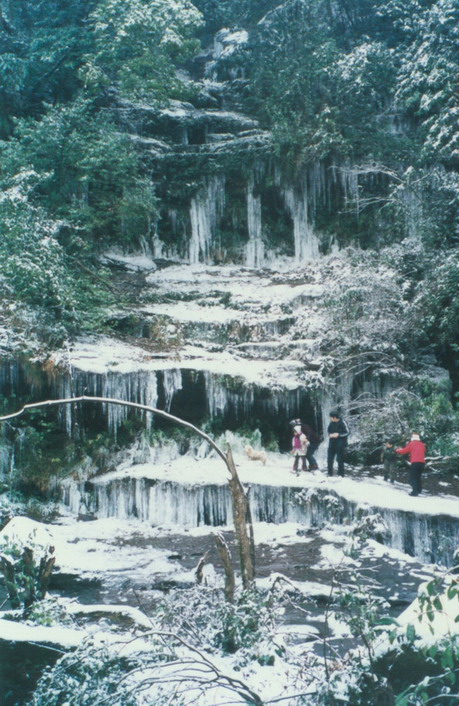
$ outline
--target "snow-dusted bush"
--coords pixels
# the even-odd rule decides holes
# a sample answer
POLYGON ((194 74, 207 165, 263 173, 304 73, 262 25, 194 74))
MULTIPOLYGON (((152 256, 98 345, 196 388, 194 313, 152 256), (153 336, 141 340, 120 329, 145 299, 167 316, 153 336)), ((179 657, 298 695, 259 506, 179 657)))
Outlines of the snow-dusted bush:
POLYGON ((44 703, 50 706, 100 706, 107 703, 122 706, 177 704, 206 703, 206 693, 213 694, 217 687, 225 697, 237 694, 240 698, 235 703, 262 703, 250 699, 251 689, 236 673, 251 662, 256 662, 258 666, 271 665, 282 650, 273 639, 277 600, 254 591, 241 593, 233 604, 226 603, 222 590, 199 587, 187 591, 175 591, 164 598, 151 616, 151 630, 144 630, 137 635, 115 636, 104 644, 96 635, 82 643, 74 653, 65 655, 41 679, 29 706, 37 706, 44 703))
POLYGON ((365 252, 350 248, 329 261, 322 273, 328 282, 325 300, 326 330, 322 343, 323 350, 328 356, 327 372, 330 389, 336 403, 341 404, 352 426, 352 446, 350 450, 359 462, 379 462, 384 441, 390 440, 400 445, 413 430, 421 433, 433 454, 446 453, 455 457, 459 452, 459 448, 450 448, 459 424, 452 400, 451 380, 445 370, 439 367, 434 355, 436 349, 451 361, 451 352, 456 340, 456 309, 454 295, 457 289, 457 255, 432 254, 419 242, 406 241, 378 252, 365 252), (435 275, 438 266, 441 279, 435 275))
POLYGON ((34 604, 45 597, 55 561, 54 548, 51 544, 51 536, 44 526, 27 518, 16 517, 12 519, 0 534, 0 570, 3 576, 12 608, 17 609, 23 606, 25 615, 29 614, 34 604))
POLYGON ((95 645, 89 640, 74 652, 66 655, 59 660, 54 667, 47 671, 40 680, 29 706, 62 706, 101 706, 108 703, 112 706, 138 706, 139 702, 136 693, 132 691, 132 685, 126 681, 126 675, 129 671, 142 668, 142 663, 137 659, 130 659, 114 653, 107 646, 95 645))
POLYGON ((311 488, 309 489, 304 489, 294 494, 294 502, 301 506, 305 506, 309 508, 312 514, 316 516, 316 522, 323 524, 336 523, 341 524, 346 513, 344 500, 332 492, 325 494, 321 493, 318 489, 311 488))
POLYGON ((254 590, 241 592, 232 603, 225 600, 223 593, 220 589, 197 587, 184 594, 182 590, 173 592, 162 602, 153 618, 166 628, 180 634, 188 634, 193 631, 194 643, 204 649, 217 650, 227 654, 238 654, 238 663, 245 663, 251 660, 257 660, 261 663, 272 663, 277 648, 272 640, 275 630, 277 609, 275 597, 254 590))
POLYGON ((352 533, 354 537, 358 537, 362 541, 369 539, 373 539, 383 544, 385 543, 384 540, 388 533, 388 529, 380 514, 369 514, 363 510, 358 513, 358 518, 352 528, 352 533))
POLYGON ((361 638, 365 649, 353 650, 344 657, 342 664, 334 663, 327 672, 328 677, 319 684, 315 700, 307 703, 316 706, 337 706, 342 703, 357 706, 420 706, 427 704, 438 704, 445 705, 459 702, 459 633, 457 629, 459 598, 459 587, 455 579, 438 577, 424 585, 414 603, 396 620, 382 614, 383 603, 360 591, 344 592, 341 598, 343 609, 349 613, 349 624, 353 633, 361 638))

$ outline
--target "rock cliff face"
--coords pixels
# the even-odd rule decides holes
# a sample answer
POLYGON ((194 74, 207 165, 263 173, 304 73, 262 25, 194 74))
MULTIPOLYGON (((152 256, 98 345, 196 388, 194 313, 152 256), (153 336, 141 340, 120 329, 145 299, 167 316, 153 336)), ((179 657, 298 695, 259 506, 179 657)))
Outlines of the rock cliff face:
MULTIPOLYGON (((236 266, 177 265, 163 269, 155 268, 154 261, 144 258, 146 280, 142 288, 137 288, 138 306, 136 311, 122 310, 111 313, 119 337, 96 336, 77 339, 66 350, 53 352, 45 364, 4 357, 1 369, 1 392, 13 407, 24 401, 73 397, 83 395, 120 399, 164 409, 197 425, 214 428, 216 432, 260 429, 265 441, 287 450, 290 443, 290 420, 301 416, 320 431, 326 427, 330 408, 339 401, 345 408, 366 391, 380 398, 397 382, 392 373, 372 378, 358 370, 331 383, 327 376, 328 356, 323 349, 323 340, 327 330, 323 299, 325 275, 318 264, 287 273, 236 266)), ((162 422, 112 404, 84 409, 67 404, 60 409, 56 422, 69 439, 81 440, 85 432, 108 432, 114 439, 126 421, 136 419, 145 430, 164 429, 162 422)), ((138 267, 137 259, 111 254, 110 261, 126 267, 138 267)), ((4 469, 11 463, 11 453, 4 453, 4 469)))
MULTIPOLYGON (((140 257, 111 252, 103 257, 114 268, 129 268, 133 280, 141 272, 132 310, 125 307, 108 313, 114 338, 95 337, 73 341, 66 351, 52 352, 46 365, 10 360, 6 354, 1 374, 2 395, 19 401, 46 397, 105 396, 161 407, 198 424, 210 424, 221 430, 261 429, 264 439, 288 447, 288 420, 298 416, 306 417, 320 432, 325 428, 331 407, 340 403, 345 411, 359 409, 359 400, 370 396, 377 400, 392 392, 406 371, 386 362, 377 369, 352 348, 353 363, 347 369, 333 370, 333 344, 346 335, 347 311, 331 320, 324 298, 341 266, 326 264, 345 242, 342 233, 331 231, 324 214, 343 214, 358 203, 363 178, 375 183, 385 177, 371 169, 362 175, 350 161, 318 157, 287 173, 270 133, 252 116, 242 111, 247 84, 242 63, 233 60, 250 41, 250 32, 240 29, 221 29, 180 77, 194 87, 189 102, 172 100, 161 107, 114 97, 107 110, 140 154, 157 192, 160 213, 140 257)), ((89 413, 68 406, 60 410, 58 422, 69 438, 80 439, 86 428, 114 436, 133 415, 123 407, 105 407, 89 413)), ((11 466, 15 447, 7 444, 2 456, 3 469, 11 466)), ((267 33, 280 8, 262 20, 267 33)), ((330 20, 342 22, 336 8, 330 20)), ((152 419, 144 419, 147 430, 152 428, 152 419)), ((364 343, 373 354, 373 342, 364 343)))
POLYGON ((358 198, 359 178, 349 162, 317 159, 294 174, 286 175, 276 154, 271 134, 251 116, 241 112, 241 92, 247 89, 238 70, 227 69, 230 57, 248 41, 248 32, 226 30, 218 31, 212 45, 197 58, 190 70, 189 78, 202 88, 193 103, 174 101, 162 109, 143 104, 122 102, 112 110, 122 132, 127 132, 150 169, 162 210, 152 238, 145 245, 156 258, 178 259, 191 264, 232 262, 258 267, 284 260, 289 264, 298 265, 317 258, 333 246, 334 237, 322 231, 317 216, 343 207, 358 198))

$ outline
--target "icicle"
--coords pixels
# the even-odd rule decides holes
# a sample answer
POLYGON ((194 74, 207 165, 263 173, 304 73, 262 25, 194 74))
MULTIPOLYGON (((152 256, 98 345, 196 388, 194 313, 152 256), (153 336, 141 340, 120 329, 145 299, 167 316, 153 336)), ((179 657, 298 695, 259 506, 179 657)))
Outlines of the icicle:
POLYGON ((211 247, 212 241, 216 228, 218 220, 222 213, 224 205, 225 191, 225 179, 224 175, 216 175, 207 180, 204 189, 192 198, 190 209, 191 235, 189 247, 189 260, 192 265, 201 262, 210 263, 211 247))
MULTIPOLYGON (((324 191, 325 177, 323 166, 318 165, 313 167, 304 175, 296 189, 292 186, 281 188, 285 204, 293 221, 294 252, 295 260, 298 264, 318 259, 320 255, 319 248, 319 240, 314 230, 313 220, 318 198, 322 196, 324 191)), ((280 184, 281 178, 277 173, 276 179, 280 184)))
POLYGON ((254 190, 253 177, 249 182, 247 189, 247 216, 249 240, 246 247, 246 253, 245 262, 248 267, 259 267, 263 265, 264 261, 265 250, 262 238, 262 227, 261 204, 261 199, 259 195, 255 196, 253 192, 254 190))
POLYGON ((352 166, 349 160, 347 160, 343 163, 338 165, 334 164, 332 167, 332 172, 335 180, 338 184, 344 197, 345 208, 349 209, 352 208, 358 214, 360 210, 360 195, 358 175, 358 170, 352 166))
MULTIPOLYGON (((156 407, 158 398, 157 387, 157 371, 141 371, 125 374, 110 372, 103 374, 82 373, 75 371, 74 376, 74 396, 78 396, 84 393, 90 396, 104 397, 123 400, 149 406, 156 407)), ((117 429, 126 421, 130 408, 114 404, 103 404, 102 406, 107 418, 108 430, 116 436, 117 429)), ((152 424, 152 415, 144 412, 145 416, 146 429, 150 429, 152 424)))
POLYGON ((4 442, 0 445, 0 476, 6 476, 13 471, 14 467, 14 447, 4 442))
POLYGON ((182 374, 180 369, 173 369, 171 370, 165 370, 163 376, 163 381, 165 400, 165 410, 169 412, 170 410, 173 397, 177 391, 182 389, 182 374))
POLYGON ((205 371, 204 374, 208 411, 211 418, 213 418, 224 415, 230 402, 230 397, 229 392, 218 380, 214 375, 205 371))
MULTIPOLYGON (((230 524, 232 516, 231 498, 228 486, 224 484, 189 484, 139 477, 98 477, 93 480, 92 493, 85 492, 84 483, 69 479, 63 486, 63 502, 75 515, 83 511, 93 511, 100 518, 116 517, 122 519, 136 518, 156 526, 178 525, 182 527, 219 526, 230 524)), ((301 523, 305 528, 326 526, 332 523, 352 523, 361 517, 362 508, 360 504, 346 499, 327 487, 303 489, 285 486, 274 486, 252 483, 250 496, 252 515, 255 521, 279 524, 289 522, 301 523)), ((418 515, 399 509, 370 507, 366 508, 369 514, 377 513, 387 529, 383 538, 387 545, 417 558, 424 562, 436 562, 448 566, 452 564, 455 550, 459 542, 459 525, 455 517, 422 514, 418 515)))
POLYGON ((423 217, 423 205, 421 200, 418 195, 409 188, 404 188, 399 190, 398 194, 404 210, 407 233, 407 237, 412 240, 419 240, 420 225, 421 225, 423 217))
MULTIPOLYGON (((72 437, 73 417, 75 411, 72 404, 61 405, 58 412, 59 418, 65 429, 68 436, 72 437)), ((58 379, 58 397, 67 399, 74 396, 72 380, 72 369, 70 368, 69 374, 60 376, 58 379)))

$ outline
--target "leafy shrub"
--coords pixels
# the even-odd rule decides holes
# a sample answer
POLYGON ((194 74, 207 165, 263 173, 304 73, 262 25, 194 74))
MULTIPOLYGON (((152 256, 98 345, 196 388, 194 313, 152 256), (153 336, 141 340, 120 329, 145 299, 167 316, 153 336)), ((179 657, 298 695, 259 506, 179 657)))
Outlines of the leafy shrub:
POLYGON ((28 615, 33 605, 45 597, 55 559, 53 558, 54 547, 45 547, 36 545, 32 539, 25 545, 18 544, 7 537, 2 540, 2 551, 0 555, 0 568, 4 578, 11 604, 14 609, 23 607, 25 615, 28 615))
POLYGON ((97 706, 108 703, 118 706, 138 706, 138 700, 130 685, 125 682, 126 673, 131 669, 142 666, 139 662, 112 654, 107 647, 95 645, 88 641, 74 652, 66 655, 57 662, 54 668, 46 672, 39 682, 33 697, 30 701, 28 706, 39 706, 45 703, 49 706, 60 706, 64 703, 70 706, 97 706))

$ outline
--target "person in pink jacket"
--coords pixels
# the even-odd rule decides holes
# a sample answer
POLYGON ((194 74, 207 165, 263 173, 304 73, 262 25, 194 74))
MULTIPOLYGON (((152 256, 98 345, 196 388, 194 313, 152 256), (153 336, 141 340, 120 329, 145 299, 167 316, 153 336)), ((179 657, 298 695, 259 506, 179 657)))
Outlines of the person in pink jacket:
POLYGON ((410 442, 403 448, 396 449, 396 453, 403 455, 408 454, 410 458, 410 474, 409 478, 412 489, 411 496, 418 496, 422 491, 422 473, 425 467, 426 446, 421 440, 419 434, 413 432, 410 442))
POLYGON ((294 428, 294 435, 292 441, 292 453, 294 456, 293 472, 299 473, 298 466, 300 459, 302 466, 301 471, 307 471, 307 454, 309 442, 306 436, 302 431, 300 425, 296 425, 294 428))

